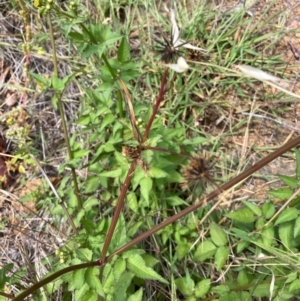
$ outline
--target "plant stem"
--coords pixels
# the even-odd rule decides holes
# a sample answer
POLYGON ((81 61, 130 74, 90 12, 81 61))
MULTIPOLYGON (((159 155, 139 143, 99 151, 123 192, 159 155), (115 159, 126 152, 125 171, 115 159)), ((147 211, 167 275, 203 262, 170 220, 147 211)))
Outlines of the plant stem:
POLYGON ((105 240, 100 259, 100 263, 105 261, 106 254, 112 238, 115 228, 119 218, 120 213, 122 209, 124 201, 126 196, 127 190, 136 167, 136 163, 137 162, 133 161, 128 171, 119 196, 117 205, 113 216, 112 221, 105 240))
POLYGON ((57 278, 69 272, 85 268, 99 266, 99 261, 92 261, 94 262, 83 263, 76 265, 70 266, 61 270, 60 270, 41 280, 33 285, 29 288, 24 291, 17 296, 11 301, 21 301, 23 300, 31 294, 32 294, 40 288, 49 283, 53 281, 57 278))
MULTIPOLYGON (((67 127, 66 123, 65 114, 61 98, 61 93, 57 98, 57 103, 61 118, 64 136, 64 138, 67 148, 69 159, 71 160, 73 159, 73 155, 70 144, 67 127)), ((50 16, 48 14, 48 19, 50 34, 50 38, 53 51, 53 55, 54 73, 55 76, 58 77, 58 69, 57 58, 56 56, 54 35, 50 16)), ((71 169, 75 193, 77 199, 78 209, 80 210, 82 207, 82 201, 80 196, 77 178, 75 169, 72 166, 71 169)))
POLYGON ((165 92, 165 87, 168 71, 168 70, 166 67, 162 78, 162 79, 159 93, 153 108, 153 111, 151 115, 142 138, 142 142, 145 142, 149 134, 153 121, 158 110, 160 104, 163 99, 165 92))

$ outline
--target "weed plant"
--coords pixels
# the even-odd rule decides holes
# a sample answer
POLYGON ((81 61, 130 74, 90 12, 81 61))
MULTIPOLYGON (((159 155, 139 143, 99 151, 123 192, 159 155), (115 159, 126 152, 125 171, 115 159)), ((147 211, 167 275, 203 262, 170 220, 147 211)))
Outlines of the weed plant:
MULTIPOLYGON (((185 49, 173 49, 169 16, 153 2, 107 1, 72 2, 34 1, 33 5, 20 0, 11 4, 10 9, 20 9, 26 31, 23 52, 28 59, 34 57, 33 44, 43 43, 42 37, 32 35, 29 14, 48 30, 47 40, 51 42, 53 72, 49 78, 40 74, 29 64, 24 65, 24 77, 28 76, 28 95, 36 85, 43 93, 52 90, 52 105, 60 114, 66 157, 58 170, 63 177, 57 189, 51 183, 47 197, 40 199, 37 205, 53 217, 52 226, 64 230, 67 238, 52 255, 39 260, 38 264, 45 272, 39 275, 35 264, 30 262, 16 271, 12 263, 4 265, 0 271, 1 296, 14 300, 93 300, 295 300, 299 294, 299 253, 300 237, 299 197, 300 153, 295 148, 296 164, 295 176, 279 176, 285 187, 270 191, 263 201, 249 198, 236 203, 226 192, 267 164, 299 144, 299 137, 279 148, 248 169, 224 151, 224 142, 228 136, 245 132, 247 118, 223 125, 223 130, 214 136, 206 113, 212 109, 222 121, 232 111, 234 99, 242 98, 246 105, 252 102, 254 92, 263 99, 263 85, 243 76, 234 69, 234 65, 251 65, 280 76, 285 76, 273 69, 274 65, 282 66, 281 57, 273 53, 272 47, 283 36, 283 31, 265 31, 273 20, 263 15, 256 21, 246 14, 247 7, 224 14, 214 10, 211 1, 174 3, 182 40, 206 49, 207 53, 185 49), (78 104, 69 116, 64 96, 69 85, 75 85, 80 94, 78 104), (66 47, 69 72, 62 77, 56 49, 60 38, 66 47), (171 70, 179 57, 185 57, 190 67, 183 74, 171 70), (131 32, 139 32, 139 49, 132 49, 131 32), (166 55, 166 51, 173 51, 172 55, 166 55)), ((39 156, 30 151, 24 143, 21 150, 34 161, 47 181, 39 156)))

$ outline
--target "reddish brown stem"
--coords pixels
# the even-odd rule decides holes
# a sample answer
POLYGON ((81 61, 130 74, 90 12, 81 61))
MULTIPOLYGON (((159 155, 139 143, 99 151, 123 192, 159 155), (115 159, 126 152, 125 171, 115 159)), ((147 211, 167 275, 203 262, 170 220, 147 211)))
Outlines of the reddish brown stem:
POLYGON ((105 261, 109 261, 113 256, 120 254, 127 250, 131 247, 152 235, 163 228, 185 216, 190 213, 198 209, 202 204, 211 200, 218 196, 221 193, 229 189, 235 185, 248 177, 258 170, 278 157, 284 153, 288 151, 299 144, 300 144, 300 136, 293 140, 278 149, 248 169, 231 180, 224 184, 214 191, 209 194, 202 200, 188 207, 177 214, 169 218, 163 222, 157 225, 151 229, 140 235, 116 251, 108 257, 105 261))
POLYGON ((160 104, 163 99, 165 92, 165 87, 167 78, 168 70, 166 67, 162 78, 162 79, 159 93, 153 108, 153 111, 151 115, 149 120, 142 138, 142 142, 145 142, 149 134, 153 121, 158 110, 160 104))
POLYGON ((127 175, 122 187, 118 200, 116 208, 106 237, 103 248, 101 253, 100 262, 104 262, 105 260, 106 254, 112 238, 119 216, 123 206, 127 191, 129 185, 134 172, 136 166, 136 162, 134 161, 133 161, 127 173, 127 175))

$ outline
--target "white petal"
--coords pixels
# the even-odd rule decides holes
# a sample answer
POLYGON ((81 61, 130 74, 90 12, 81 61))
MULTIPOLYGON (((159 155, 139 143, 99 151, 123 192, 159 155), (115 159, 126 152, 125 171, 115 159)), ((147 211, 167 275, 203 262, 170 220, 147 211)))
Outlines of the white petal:
POLYGON ((186 61, 183 57, 179 57, 177 61, 177 64, 166 64, 166 66, 178 73, 181 73, 185 71, 189 68, 189 66, 186 61))
POLYGON ((179 42, 180 44, 178 45, 183 45, 181 46, 189 49, 197 50, 198 51, 207 52, 207 50, 201 48, 193 45, 189 43, 185 43, 185 41, 180 39, 179 38, 179 42))
POLYGON ((282 80, 282 79, 267 73, 259 69, 246 65, 237 65, 236 67, 245 74, 256 79, 263 81, 267 81, 278 82, 282 80))
POLYGON ((175 15, 175 11, 174 9, 170 9, 170 17, 172 28, 172 43, 175 47, 175 45, 179 38, 179 29, 177 25, 175 15))

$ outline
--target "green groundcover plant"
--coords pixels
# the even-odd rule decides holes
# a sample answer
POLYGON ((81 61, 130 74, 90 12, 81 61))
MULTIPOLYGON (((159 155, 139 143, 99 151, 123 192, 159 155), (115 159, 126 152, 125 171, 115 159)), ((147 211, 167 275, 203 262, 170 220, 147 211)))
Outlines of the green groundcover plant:
MULTIPOLYGON (((270 38, 270 34, 256 35, 250 18, 245 18, 245 8, 220 19, 209 10, 209 2, 202 1, 187 28, 179 29, 177 18, 184 16, 187 20, 190 12, 177 8, 183 14, 177 16, 175 8, 169 7, 167 16, 156 15, 157 26, 163 26, 157 33, 150 33, 138 54, 130 48, 129 34, 130 24, 121 24, 117 17, 124 10, 129 14, 141 5, 146 13, 154 14, 153 3, 127 3, 91 2, 92 12, 81 1, 61 4, 50 1, 36 1, 32 4, 20 1, 11 5, 20 9, 25 26, 31 10, 38 13, 49 29, 54 69, 52 76, 48 78, 28 68, 28 78, 44 91, 53 90, 52 105, 60 113, 67 157, 59 171, 63 176, 60 186, 49 191, 48 197, 40 200, 38 205, 49 212, 57 225, 66 224, 68 239, 54 254, 40 261, 49 272, 39 280, 33 278, 26 286, 22 280, 27 271, 27 266, 15 272, 13 264, 4 265, 0 271, 1 297, 13 300, 100 300, 289 300, 299 295, 299 262, 300 234, 299 199, 300 153, 295 148, 296 164, 295 176, 279 176, 284 188, 269 191, 269 195, 264 202, 249 198, 232 207, 220 206, 226 197, 224 192, 249 176, 262 167, 299 144, 299 137, 291 141, 243 172, 228 179, 220 176, 219 149, 223 138, 212 137, 195 127, 191 115, 184 119, 193 103, 193 91, 208 90, 220 74, 219 95, 231 87, 242 93, 240 85, 246 82, 251 88, 252 82, 230 67, 237 63, 244 74, 277 87, 277 78, 257 69, 260 55, 255 46, 270 38), (72 50, 72 72, 62 79, 59 75, 59 59, 55 55, 56 39, 55 30, 72 50), (80 103, 75 116, 67 117, 63 96, 70 83, 75 83, 81 92, 80 103), (198 61, 187 60, 192 54, 204 60, 212 59, 206 75, 202 72, 198 61), (232 38, 238 25, 244 29, 240 45, 232 38), (216 19, 214 31, 205 25, 216 19), (113 24, 103 22, 105 15, 109 15, 113 24), (86 177, 77 176, 80 170, 85 170, 86 177), (77 130, 70 132, 71 125, 77 130), (18 294, 11 293, 13 287, 18 294)), ((281 61, 276 55, 266 59, 267 66, 281 61)), ((24 53, 30 57, 30 41, 25 38, 24 53)), ((25 146, 23 152, 35 158, 25 146)), ((265 25, 262 18, 256 27, 265 25)))

